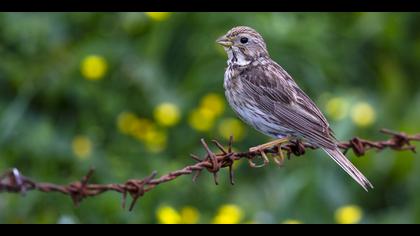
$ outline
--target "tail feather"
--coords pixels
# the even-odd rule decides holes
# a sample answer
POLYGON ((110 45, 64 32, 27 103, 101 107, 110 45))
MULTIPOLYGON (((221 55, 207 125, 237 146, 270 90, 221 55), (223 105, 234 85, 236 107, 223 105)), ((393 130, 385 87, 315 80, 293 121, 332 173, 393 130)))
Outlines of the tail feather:
POLYGON ((367 178, 355 167, 339 149, 329 149, 323 148, 323 149, 339 166, 343 169, 358 183, 359 183, 367 192, 369 188, 373 188, 373 186, 367 178))

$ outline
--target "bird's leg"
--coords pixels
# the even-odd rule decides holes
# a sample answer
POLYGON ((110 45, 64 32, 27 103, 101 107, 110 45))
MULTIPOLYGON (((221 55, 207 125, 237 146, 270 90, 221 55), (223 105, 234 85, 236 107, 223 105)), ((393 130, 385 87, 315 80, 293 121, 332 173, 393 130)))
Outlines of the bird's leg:
POLYGON ((276 158, 274 159, 277 164, 280 165, 281 165, 284 159, 283 152, 282 154, 281 148, 281 144, 289 141, 289 138, 282 138, 254 147, 253 147, 248 150, 251 152, 259 152, 263 158, 264 163, 261 165, 255 165, 257 164, 253 163, 251 159, 249 161, 249 165, 254 168, 257 168, 262 167, 268 164, 269 162, 269 160, 267 156, 264 151, 266 149, 274 146, 279 145, 279 154, 280 160, 279 160, 276 158))
POLYGON ((249 149, 250 152, 254 152, 264 150, 271 147, 285 143, 289 141, 289 138, 286 137, 286 138, 277 139, 273 141, 264 144, 258 145, 260 146, 253 147, 249 149))

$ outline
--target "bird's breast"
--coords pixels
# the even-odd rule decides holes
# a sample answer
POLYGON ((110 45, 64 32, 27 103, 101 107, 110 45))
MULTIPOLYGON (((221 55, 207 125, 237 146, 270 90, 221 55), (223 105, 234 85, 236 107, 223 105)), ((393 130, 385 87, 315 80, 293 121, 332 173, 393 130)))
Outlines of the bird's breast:
POLYGON ((246 101, 242 98, 244 94, 243 88, 243 84, 238 76, 239 73, 233 67, 229 66, 225 72, 224 81, 225 94, 228 101, 230 105, 236 112, 244 106, 246 101))
POLYGON ((232 67, 230 65, 226 70, 224 76, 224 86, 225 90, 230 90, 233 85, 233 79, 235 75, 235 73, 232 67))
POLYGON ((290 130, 286 129, 279 124, 273 116, 260 108, 261 107, 247 90, 243 80, 247 77, 242 73, 246 73, 246 71, 241 71, 236 68, 232 67, 228 67, 225 73, 224 83, 225 93, 228 102, 231 107, 241 120, 248 124, 257 130, 265 134, 275 138, 282 137, 290 132, 290 130))

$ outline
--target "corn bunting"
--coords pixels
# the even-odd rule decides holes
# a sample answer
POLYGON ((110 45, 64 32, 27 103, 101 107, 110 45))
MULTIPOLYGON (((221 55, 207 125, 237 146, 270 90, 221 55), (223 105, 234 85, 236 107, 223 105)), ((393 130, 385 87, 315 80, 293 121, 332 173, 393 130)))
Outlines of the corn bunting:
MULTIPOLYGON (((251 148, 249 151, 260 152, 264 160, 264 165, 268 163, 268 159, 263 150, 269 147, 279 146, 279 157, 274 158, 275 162, 281 165, 283 161, 283 156, 280 145, 290 140, 304 140, 310 144, 321 148, 342 168, 358 183, 366 190, 373 187, 369 181, 346 157, 340 150, 328 122, 316 104, 303 92, 292 78, 283 68, 270 58, 266 45, 261 35, 250 27, 240 26, 232 29, 218 39, 217 43, 223 46, 228 56, 227 67, 224 78, 225 95, 231 107, 242 120, 264 134, 277 139, 271 142, 251 148)), ((250 165, 257 167, 251 160, 250 165)))

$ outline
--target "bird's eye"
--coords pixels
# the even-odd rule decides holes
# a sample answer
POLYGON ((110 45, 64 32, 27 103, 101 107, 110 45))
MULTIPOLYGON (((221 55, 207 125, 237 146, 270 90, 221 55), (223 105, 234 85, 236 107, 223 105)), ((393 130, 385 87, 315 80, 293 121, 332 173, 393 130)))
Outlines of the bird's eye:
POLYGON ((246 44, 248 42, 248 38, 246 37, 242 37, 240 40, 240 41, 242 44, 246 44))

